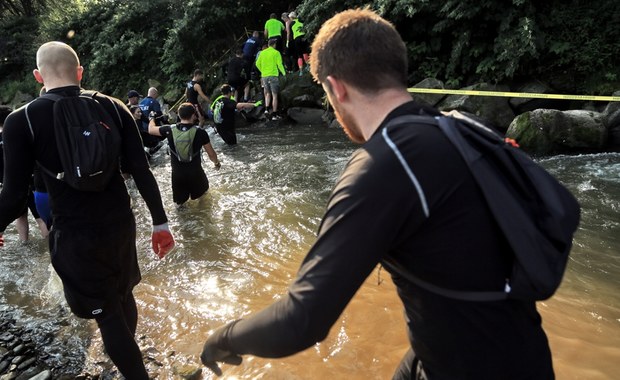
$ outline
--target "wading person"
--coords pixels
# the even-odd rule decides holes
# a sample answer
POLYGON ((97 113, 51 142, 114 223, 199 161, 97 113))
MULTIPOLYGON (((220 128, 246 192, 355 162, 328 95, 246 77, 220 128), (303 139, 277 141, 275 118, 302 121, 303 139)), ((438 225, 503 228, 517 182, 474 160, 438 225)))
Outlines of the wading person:
POLYGON ((204 93, 202 85, 203 85, 204 75, 203 71, 199 69, 196 69, 191 80, 186 84, 186 93, 187 101, 193 105, 198 115, 199 119, 199 127, 203 128, 206 120, 206 116, 203 108, 200 102, 206 102, 208 105, 210 102, 209 97, 204 93))
POLYGON ((172 183, 173 201, 179 207, 189 199, 197 199, 204 195, 209 188, 208 179, 202 167, 201 151, 203 147, 209 158, 213 163, 216 170, 220 169, 221 165, 211 144, 208 133, 204 130, 197 127, 198 115, 192 103, 184 103, 179 106, 178 112, 180 123, 172 125, 156 126, 154 119, 149 122, 149 133, 167 138, 171 153, 172 183))
POLYGON ((128 192, 120 172, 119 161, 125 172, 131 174, 151 213, 153 226, 152 243, 154 252, 162 258, 173 248, 174 242, 169 230, 158 187, 142 149, 140 135, 131 114, 120 100, 99 94, 82 92, 79 87, 83 71, 75 51, 69 46, 60 42, 47 42, 38 49, 36 57, 37 67, 34 71, 35 80, 46 85, 47 93, 12 113, 7 119, 4 129, 5 167, 5 182, 0 197, 0 232, 20 214, 26 202, 29 182, 35 163, 46 169, 42 176, 48 191, 54 224, 49 239, 52 265, 62 280, 66 300, 73 313, 82 318, 94 318, 98 325, 106 352, 126 379, 148 379, 139 347, 134 338, 137 324, 137 309, 132 289, 141 280, 136 251, 136 226, 128 192), (76 182, 70 182, 66 164, 60 158, 68 154, 56 138, 56 129, 67 127, 58 123, 72 110, 81 117, 99 121, 89 134, 101 132, 113 137, 109 152, 116 152, 105 169, 106 176, 100 187, 91 191, 80 190, 76 182))
POLYGON ((237 320, 217 329, 205 342, 201 358, 204 364, 218 372, 217 362, 238 364, 243 354, 275 358, 294 354, 322 341, 356 292, 378 264, 382 262, 390 272, 404 306, 411 347, 394 374, 395 379, 550 379, 554 377, 549 345, 534 301, 508 300, 482 302, 457 300, 439 295, 409 281, 411 274, 442 288, 480 291, 503 289, 512 264, 511 249, 490 211, 481 191, 459 153, 438 127, 430 124, 414 123, 385 126, 401 115, 439 115, 438 111, 414 103, 407 91, 407 58, 405 45, 392 25, 369 10, 350 10, 338 14, 324 24, 314 40, 310 62, 311 73, 324 88, 342 126, 352 141, 363 144, 352 156, 336 184, 319 228, 317 240, 308 253, 287 293, 269 307, 247 318, 237 320))
POLYGON ((235 123, 235 114, 237 110, 250 110, 261 103, 259 102, 255 103, 241 102, 236 102, 232 97, 232 86, 225 84, 221 86, 220 90, 222 94, 214 101, 211 107, 214 116, 215 128, 218 134, 227 145, 233 145, 237 144, 237 139, 235 123))

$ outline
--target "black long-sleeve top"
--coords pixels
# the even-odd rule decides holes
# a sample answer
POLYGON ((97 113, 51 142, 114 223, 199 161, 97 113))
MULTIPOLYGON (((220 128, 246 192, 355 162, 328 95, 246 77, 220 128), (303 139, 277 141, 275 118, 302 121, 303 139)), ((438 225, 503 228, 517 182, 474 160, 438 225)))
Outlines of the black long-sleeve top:
MULTIPOLYGON (((355 152, 340 177, 332 193, 319 230, 318 238, 303 262, 295 280, 286 295, 266 309, 219 330, 214 338, 218 346, 227 351, 266 357, 282 357, 301 351, 324 339, 350 300, 377 264, 387 259, 424 280, 444 288, 466 291, 502 291, 511 265, 510 249, 460 155, 437 127, 430 125, 403 125, 384 128, 389 120, 405 114, 436 114, 434 110, 421 108, 411 101, 392 111, 368 142, 355 152), (408 173, 400 159, 405 160, 412 173, 408 173)), ((414 286, 398 271, 391 272, 404 307, 411 345, 423 364, 429 379, 553 379, 550 350, 535 303, 511 300, 492 302, 467 302, 445 298, 414 286)), ((387 330, 394 326, 376 326, 387 330)))
MULTIPOLYGON (((53 172, 63 172, 57 150, 53 126, 53 101, 39 98, 29 104, 28 113, 32 127, 32 133, 26 120, 25 107, 20 108, 7 117, 3 131, 5 166, 4 184, 0 196, 0 231, 4 231, 9 224, 18 217, 27 200, 27 193, 30 179, 37 161, 53 172)), ((105 190, 100 192, 85 192, 76 190, 64 182, 43 174, 43 179, 49 193, 51 210, 55 225, 72 226, 85 226, 112 223, 131 214, 130 199, 120 171, 113 177, 105 190)), ((122 138, 121 161, 123 171, 131 174, 150 211, 154 225, 165 223, 167 219, 162 203, 158 186, 143 151, 141 139, 135 121, 124 104, 120 100, 99 94, 97 98, 114 120, 118 119, 113 103, 119 112, 122 123, 120 130, 122 138)), ((77 96, 81 90, 76 85, 49 90, 49 92, 69 96, 77 96)))

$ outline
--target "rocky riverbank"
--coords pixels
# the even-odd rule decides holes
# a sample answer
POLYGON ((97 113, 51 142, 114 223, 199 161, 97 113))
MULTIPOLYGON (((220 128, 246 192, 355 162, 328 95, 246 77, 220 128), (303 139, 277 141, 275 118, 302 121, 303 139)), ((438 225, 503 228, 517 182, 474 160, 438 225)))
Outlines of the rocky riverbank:
MULTIPOLYGON (((10 310, 0 311, 0 380, 45 380, 54 379, 67 380, 71 379, 84 380, 118 380, 123 378, 113 364, 105 354, 98 355, 92 363, 86 364, 85 352, 75 347, 75 342, 60 341, 54 330, 61 329, 70 323, 68 315, 53 322, 53 326, 31 326, 20 321, 20 317, 10 310), (50 352, 52 346, 61 347, 65 350, 58 353, 50 352)), ((202 367, 188 362, 187 358, 176 357, 176 352, 161 353, 152 345, 148 344, 148 339, 142 335, 138 340, 141 347, 147 346, 142 351, 144 361, 150 378, 155 379, 159 378, 160 372, 172 372, 177 379, 198 380, 202 374, 202 367)))

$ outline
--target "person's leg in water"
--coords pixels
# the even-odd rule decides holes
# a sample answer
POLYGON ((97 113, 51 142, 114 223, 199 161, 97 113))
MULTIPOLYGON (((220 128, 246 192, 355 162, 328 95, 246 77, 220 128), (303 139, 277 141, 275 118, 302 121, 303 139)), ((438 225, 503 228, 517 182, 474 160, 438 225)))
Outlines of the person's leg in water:
POLYGON ((28 218, 28 213, 26 209, 26 212, 16 219, 15 222, 16 229, 18 233, 20 241, 23 243, 27 242, 29 237, 29 226, 27 216, 28 218))
POLYGON ((106 352, 123 376, 127 379, 148 379, 148 375, 145 368, 139 347, 134 337, 137 325, 137 307, 132 293, 129 293, 124 300, 118 299, 115 304, 110 306, 108 310, 101 316, 96 319, 102 338, 106 352))
POLYGON ((36 222, 41 234, 42 238, 46 238, 48 236, 49 232, 46 221, 44 221, 41 215, 38 210, 34 193, 35 192, 31 191, 28 198, 28 207, 36 222))

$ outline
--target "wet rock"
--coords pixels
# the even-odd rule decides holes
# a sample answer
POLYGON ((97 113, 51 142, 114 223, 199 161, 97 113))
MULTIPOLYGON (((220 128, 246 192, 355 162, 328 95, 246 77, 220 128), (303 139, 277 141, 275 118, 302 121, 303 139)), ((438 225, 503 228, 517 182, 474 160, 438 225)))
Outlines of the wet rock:
POLYGON ((23 344, 19 344, 12 350, 13 354, 18 355, 19 355, 25 352, 26 350, 26 346, 23 344))
MULTIPOLYGON (((16 378, 16 380, 28 380, 33 377, 39 374, 42 370, 40 367, 36 366, 37 367, 33 367, 29 368, 23 372, 20 373, 16 378)), ((18 371, 19 373, 19 368, 18 371)))
POLYGON ((18 374, 14 372, 8 372, 10 373, 0 376, 0 380, 12 380, 17 378, 18 374))
POLYGON ((28 379, 31 380, 48 380, 52 378, 52 375, 50 370, 43 370, 43 371, 34 376, 28 379))
POLYGON ((22 371, 29 367, 36 362, 36 358, 33 357, 23 361, 22 363, 17 366, 18 371, 22 371))
MULTIPOLYGON (((438 106, 439 110, 444 111, 448 111, 455 110, 468 112, 481 118, 488 124, 501 131, 506 131, 508 127, 514 119, 515 115, 508 103, 507 98, 486 96, 450 95, 443 100, 438 106)), ((475 85, 463 88, 463 90, 485 91, 504 92, 509 91, 508 86, 487 84, 488 83, 481 83, 475 85)))
POLYGON ((6 360, 0 362, 0 374, 4 373, 9 367, 10 365, 10 361, 6 360))
MULTIPOLYGON (((434 107, 442 101, 446 96, 445 94, 418 93, 417 93, 411 93, 413 100, 419 103, 429 106, 434 107)), ((413 86, 413 88, 443 89, 444 89, 444 83, 441 81, 434 78, 427 78, 413 86)))
POLYGON ((542 155, 572 153, 585 153, 602 151, 607 143, 608 133, 602 121, 602 114, 594 112, 578 110, 568 111, 546 110, 535 110, 518 116, 511 124, 506 134, 507 136, 516 140, 524 150, 530 153, 542 155))
POLYGON ((287 115, 292 119, 299 124, 306 125, 324 125, 325 123, 323 117, 325 112, 323 109, 302 107, 292 107, 287 110, 287 115))
POLYGON ((186 364, 182 365, 174 366, 173 371, 176 375, 186 380, 198 380, 201 376, 202 372, 202 368, 195 365, 186 364))

